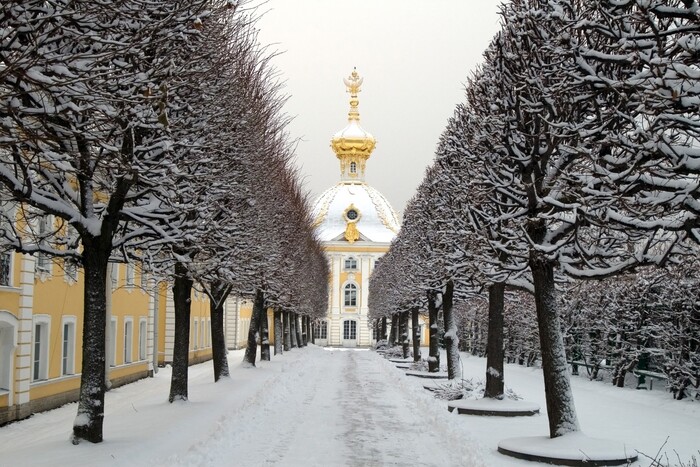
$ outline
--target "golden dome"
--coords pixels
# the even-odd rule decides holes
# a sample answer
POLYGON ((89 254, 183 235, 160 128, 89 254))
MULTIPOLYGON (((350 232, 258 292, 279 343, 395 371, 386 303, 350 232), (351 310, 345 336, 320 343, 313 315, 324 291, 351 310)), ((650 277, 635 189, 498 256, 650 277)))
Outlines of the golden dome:
POLYGON ((363 80, 354 68, 350 76, 343 81, 350 95, 350 109, 348 113, 348 125, 334 135, 331 141, 331 146, 341 164, 341 180, 345 182, 364 181, 365 167, 366 161, 370 156, 376 145, 376 141, 373 136, 359 125, 358 96, 363 80))

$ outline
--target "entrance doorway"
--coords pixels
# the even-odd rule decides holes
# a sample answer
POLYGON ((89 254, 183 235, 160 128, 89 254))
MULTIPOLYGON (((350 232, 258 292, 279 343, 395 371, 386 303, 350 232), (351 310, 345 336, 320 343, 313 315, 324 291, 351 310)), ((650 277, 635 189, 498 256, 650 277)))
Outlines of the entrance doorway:
POLYGON ((345 320, 343 323, 343 334, 342 347, 357 347, 357 321, 353 320, 345 320))

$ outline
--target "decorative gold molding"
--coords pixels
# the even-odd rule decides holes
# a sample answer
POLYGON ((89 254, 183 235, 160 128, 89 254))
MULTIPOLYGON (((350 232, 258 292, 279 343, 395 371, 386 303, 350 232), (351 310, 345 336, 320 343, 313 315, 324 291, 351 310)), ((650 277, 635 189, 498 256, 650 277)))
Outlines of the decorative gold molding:
POLYGON ((346 225, 345 238, 349 243, 353 243, 360 238, 360 234, 356 226, 356 222, 348 222, 346 225))

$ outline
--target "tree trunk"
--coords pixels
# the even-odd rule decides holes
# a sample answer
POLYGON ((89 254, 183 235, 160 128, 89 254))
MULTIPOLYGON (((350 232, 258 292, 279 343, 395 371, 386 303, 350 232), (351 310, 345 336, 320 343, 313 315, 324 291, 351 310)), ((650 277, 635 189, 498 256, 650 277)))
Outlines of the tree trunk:
POLYGON ((290 324, 291 326, 290 320, 289 311, 283 311, 282 315, 283 321, 283 331, 284 335, 283 339, 284 345, 284 351, 290 351, 291 345, 291 339, 290 324))
POLYGON ((77 445, 82 439, 96 444, 103 440, 106 350, 105 346, 106 336, 106 279, 110 247, 99 245, 98 240, 83 240, 83 262, 85 283, 84 288, 84 299, 82 349, 82 369, 77 416, 74 420, 72 442, 77 445))
POLYGON ((408 310, 401 312, 400 321, 401 333, 400 340, 402 347, 403 354, 403 358, 406 359, 409 357, 409 338, 408 323, 409 312, 408 310))
POLYGON ((308 320, 306 316, 301 316, 301 320, 302 338, 303 345, 305 348, 308 344, 308 325, 307 327, 308 320))
POLYGON ((430 334, 429 339, 429 355, 428 362, 429 372, 440 372, 440 356, 438 330, 438 309, 435 303, 435 293, 428 293, 429 324, 430 334))
POLYGON ((393 313, 392 318, 391 330, 389 338, 389 345, 390 347, 394 347, 396 343, 396 339, 398 327, 398 314, 394 314, 393 313))
POLYGON ((420 343, 420 336, 419 315, 419 311, 417 307, 413 307, 411 311, 411 318, 413 334, 412 338, 413 342, 413 352, 414 362, 418 362, 421 360, 420 343))
POLYGON ((227 358, 227 353, 224 329, 224 303, 230 291, 229 287, 220 281, 216 281, 211 284, 210 310, 211 318, 212 352, 212 356, 214 373, 214 381, 216 382, 222 377, 230 377, 227 358))
POLYGON ((456 379, 461 377, 461 372, 458 347, 459 341, 457 332, 457 328, 452 310, 454 285, 451 279, 446 285, 442 301, 445 332, 444 338, 446 347, 448 372, 448 378, 451 380, 456 379))
POLYGON ((313 330, 313 323, 311 318, 309 317, 307 321, 308 325, 308 331, 309 339, 310 343, 315 345, 315 338, 313 330))
POLYGON ((282 312, 278 309, 274 309, 274 355, 283 354, 284 339, 284 335, 282 319, 282 312))
POLYGON ((546 401, 551 439, 571 432, 578 431, 579 428, 569 379, 568 368, 558 312, 556 306, 556 295, 552 262, 543 257, 536 252, 532 250, 529 261, 533 276, 540 342, 546 401))
POLYGON ((381 320, 381 331, 379 340, 386 340, 387 338, 387 321, 386 317, 382 317, 381 320))
POLYGON ((303 345, 302 331, 301 326, 299 320, 299 315, 295 313, 294 316, 294 324, 296 333, 297 347, 301 348, 303 345))
POLYGON ((244 363, 254 368, 257 354, 257 339, 259 335, 260 323, 263 316, 264 308, 264 292, 259 288, 256 292, 248 335, 247 345, 244 357, 244 363))
POLYGON ((290 312, 289 318, 290 322, 290 326, 291 346, 292 348, 297 347, 299 347, 297 339, 296 324, 296 314, 292 312, 290 312))
POLYGON ((505 283, 494 283, 489 286, 489 315, 488 328, 486 380, 484 396, 486 398, 503 399, 504 393, 504 362, 503 331, 504 319, 503 315, 505 283))
POLYGON ((261 361, 271 361, 269 338, 269 323, 267 309, 263 308, 260 324, 261 355, 261 361))
POLYGON ((188 273, 186 266, 178 261, 175 266, 175 275, 173 289, 173 294, 175 321, 174 341, 170 393, 168 399, 171 403, 176 400, 188 400, 189 341, 190 331, 191 297, 193 282, 188 273))

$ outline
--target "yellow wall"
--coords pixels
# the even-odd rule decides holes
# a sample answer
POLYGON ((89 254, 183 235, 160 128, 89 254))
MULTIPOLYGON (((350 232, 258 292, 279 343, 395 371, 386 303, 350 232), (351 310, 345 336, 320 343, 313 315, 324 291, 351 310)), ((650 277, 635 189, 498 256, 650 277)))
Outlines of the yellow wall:
POLYGON ((50 323, 48 349, 49 356, 48 373, 48 379, 61 377, 62 340, 63 332, 62 324, 64 316, 75 318, 75 331, 74 372, 79 374, 82 363, 82 352, 83 306, 83 280, 82 270, 78 274, 78 283, 67 279, 61 266, 62 262, 52 261, 50 276, 40 276, 35 278, 33 304, 33 315, 50 315, 50 323))

